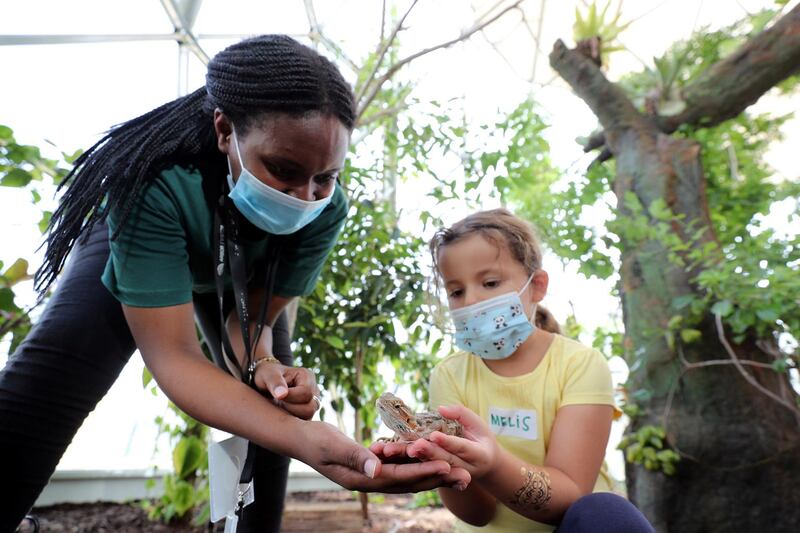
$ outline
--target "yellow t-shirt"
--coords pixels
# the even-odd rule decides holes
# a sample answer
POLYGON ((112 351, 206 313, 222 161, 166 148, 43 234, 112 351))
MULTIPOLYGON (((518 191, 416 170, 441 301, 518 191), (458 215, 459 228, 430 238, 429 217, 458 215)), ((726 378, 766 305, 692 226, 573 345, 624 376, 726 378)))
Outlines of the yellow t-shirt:
MULTIPOLYGON (((464 405, 479 415, 491 428, 501 446, 520 459, 535 465, 543 464, 547 451, 551 432, 558 409, 562 406, 578 404, 614 405, 611 375, 606 359, 598 351, 566 337, 555 335, 552 343, 539 365, 531 372, 522 376, 504 377, 493 373, 478 356, 465 352, 460 352, 446 358, 436 366, 432 373, 430 387, 430 403, 432 411, 441 405, 464 405)), ((460 532, 551 532, 555 527, 527 519, 498 502, 496 515, 486 527, 475 527, 457 519, 456 530, 460 532)), ((612 485, 604 463, 594 489, 595 492, 609 492, 612 485)))

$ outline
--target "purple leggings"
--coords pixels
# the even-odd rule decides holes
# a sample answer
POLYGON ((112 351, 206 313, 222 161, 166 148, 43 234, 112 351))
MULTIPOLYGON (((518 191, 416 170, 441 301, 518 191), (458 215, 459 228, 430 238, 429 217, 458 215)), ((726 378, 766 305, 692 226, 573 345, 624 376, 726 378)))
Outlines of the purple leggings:
POLYGON ((625 498, 612 493, 601 493, 588 494, 580 498, 569 507, 555 533, 655 533, 654 529, 641 512, 625 498))

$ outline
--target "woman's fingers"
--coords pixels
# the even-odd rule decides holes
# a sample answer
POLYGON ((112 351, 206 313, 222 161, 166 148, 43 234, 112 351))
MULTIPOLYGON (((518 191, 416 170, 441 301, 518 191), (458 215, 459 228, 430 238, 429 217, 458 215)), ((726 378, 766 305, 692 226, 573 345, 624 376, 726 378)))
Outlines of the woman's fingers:
MULTIPOLYGON (((305 368, 299 367, 284 367, 285 371, 284 378, 289 387, 288 392, 282 400, 290 403, 303 404, 313 402, 315 397, 319 398, 319 392, 313 372, 305 368)), ((320 408, 317 404, 316 408, 320 408)))
POLYGON ((257 388, 269 392, 274 399, 283 400, 289 392, 289 388, 283 375, 285 367, 278 363, 268 363, 257 366, 254 379, 257 388))
POLYGON ((384 482, 381 489, 390 492, 416 492, 422 490, 427 490, 441 486, 450 487, 463 491, 471 481, 471 476, 467 470, 459 467, 452 467, 444 461, 432 461, 430 462, 399 464, 383 463, 381 477, 376 480, 384 482))
POLYGON ((279 403, 276 403, 293 414, 305 419, 310 419, 320 406, 319 391, 313 373, 307 369, 299 367, 290 367, 275 363, 261 365, 256 369, 255 381, 256 387, 260 390, 268 392, 279 403))

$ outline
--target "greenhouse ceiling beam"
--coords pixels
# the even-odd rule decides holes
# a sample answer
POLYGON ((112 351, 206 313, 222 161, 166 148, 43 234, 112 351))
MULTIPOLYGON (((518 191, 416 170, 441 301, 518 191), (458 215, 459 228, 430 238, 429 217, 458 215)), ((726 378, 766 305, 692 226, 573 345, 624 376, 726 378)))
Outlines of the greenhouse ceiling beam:
POLYGON ((201 4, 203 0, 161 0, 162 5, 175 29, 176 34, 179 36, 178 41, 180 46, 185 47, 192 53, 206 66, 210 59, 208 55, 199 44, 197 37, 193 34, 192 29, 201 4))
POLYGON ((107 42, 155 41, 172 40, 178 40, 180 35, 176 32, 167 34, 83 34, 69 35, 65 34, 49 35, 0 35, 0 46, 5 45, 38 45, 94 43, 107 42))
MULTIPOLYGON (((56 34, 51 35, 45 34, 37 35, 33 34, 19 35, 0 35, 0 46, 29 45, 73 44, 90 43, 117 42, 154 41, 174 41, 181 42, 181 35, 177 32, 165 34, 56 34)), ((198 34, 196 38, 201 40, 212 39, 236 39, 244 37, 250 34, 198 34)), ((308 37, 305 33, 296 37, 308 37)))

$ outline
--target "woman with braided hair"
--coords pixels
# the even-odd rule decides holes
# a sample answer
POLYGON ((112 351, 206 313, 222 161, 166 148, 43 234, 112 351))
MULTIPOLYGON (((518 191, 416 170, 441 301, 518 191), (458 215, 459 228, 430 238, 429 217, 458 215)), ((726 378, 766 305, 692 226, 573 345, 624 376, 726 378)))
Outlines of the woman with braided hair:
POLYGON ((107 392, 136 347, 162 390, 184 411, 199 421, 250 440, 245 469, 252 474, 256 502, 238 511, 240 531, 279 531, 289 457, 300 459, 339 484, 354 490, 393 492, 424 490, 443 485, 465 487, 469 474, 446 463, 386 464, 328 424, 310 420, 320 405, 313 372, 292 366, 284 307, 294 298, 310 293, 349 211, 345 194, 336 182, 343 165, 355 117, 352 91, 335 66, 313 50, 283 35, 268 35, 245 40, 220 52, 209 64, 205 87, 117 126, 81 156, 64 182, 68 186, 50 224, 45 259, 35 281, 43 294, 66 266, 40 319, 0 374, 0 532, 13 530, 33 504, 86 415, 107 392), (199 325, 214 363, 204 357, 194 324, 199 325))

